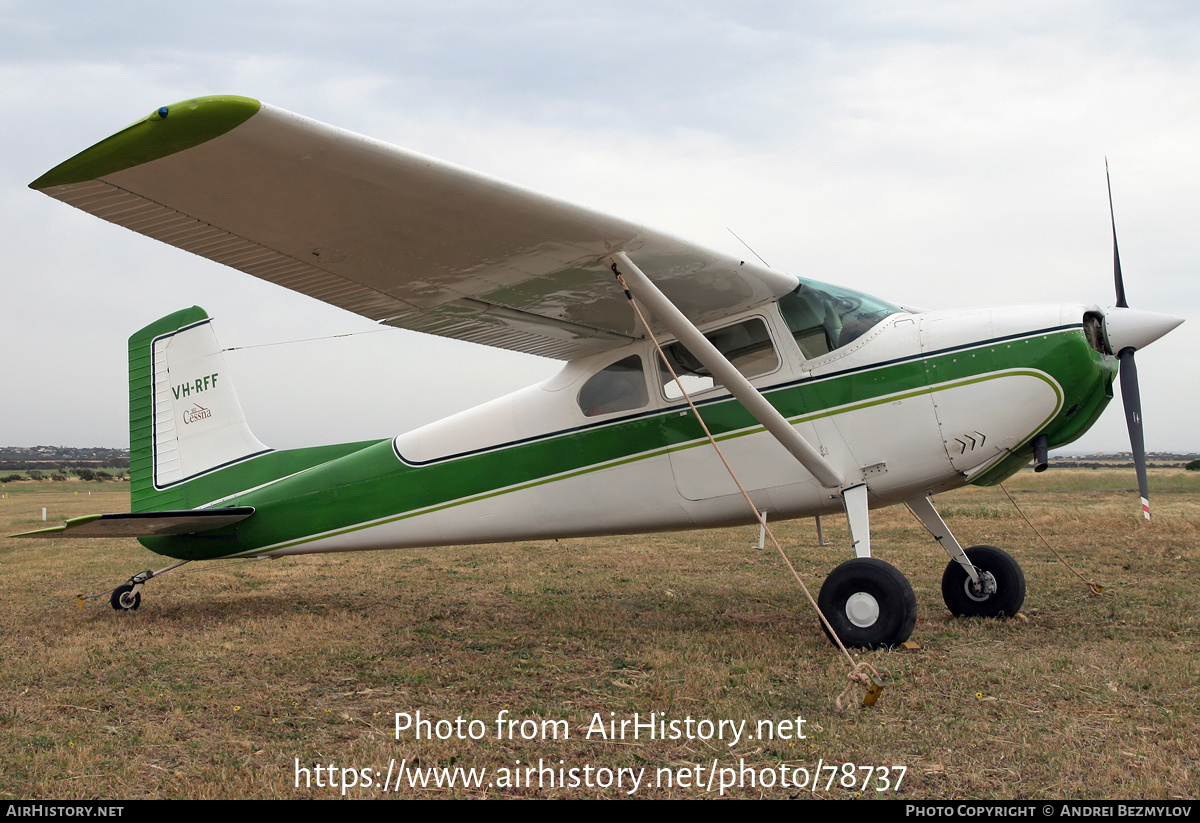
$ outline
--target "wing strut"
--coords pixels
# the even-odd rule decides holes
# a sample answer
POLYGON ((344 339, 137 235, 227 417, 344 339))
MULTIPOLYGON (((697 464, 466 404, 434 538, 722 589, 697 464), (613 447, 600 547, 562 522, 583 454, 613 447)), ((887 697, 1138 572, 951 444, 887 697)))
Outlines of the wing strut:
POLYGON ((790 453, 826 488, 840 489, 847 484, 841 474, 819 454, 765 398, 653 283, 622 251, 611 257, 613 273, 625 278, 626 284, 635 297, 652 310, 656 319, 663 324, 746 409, 790 453))
MULTIPOLYGON (((903 610, 888 618, 900 643, 907 638, 915 622, 915 600, 910 586, 900 573, 887 564, 870 558, 867 489, 865 483, 845 488, 841 475, 803 440, 779 413, 653 284, 623 252, 610 257, 611 268, 660 355, 663 351, 637 302, 643 302, 654 311, 656 319, 663 323, 709 371, 713 377, 719 379, 761 424, 828 488, 839 488, 846 508, 853 543, 857 557, 892 580, 889 591, 902 597, 907 592, 903 610), (908 621, 906 627, 893 618, 898 615, 908 621)), ((847 650, 844 642, 820 604, 813 597, 767 524, 766 513, 759 511, 737 476, 686 390, 680 385, 684 398, 760 524, 764 537, 768 537, 817 613, 827 635, 837 644, 851 667, 848 679, 868 688, 862 705, 873 706, 883 686, 878 673, 865 662, 856 663, 847 650)), ((845 611, 845 616, 832 618, 844 624, 861 614, 873 624, 880 616, 879 602, 872 595, 859 592, 854 606, 831 599, 833 607, 845 611)), ((843 572, 854 561, 849 561, 838 569, 843 572)), ((821 600, 825 600, 826 586, 822 586, 821 600)), ((672 376, 678 381, 678 376, 668 363, 672 376)), ((842 574, 849 581, 854 575, 842 574)), ((879 642, 892 643, 890 637, 879 642)))

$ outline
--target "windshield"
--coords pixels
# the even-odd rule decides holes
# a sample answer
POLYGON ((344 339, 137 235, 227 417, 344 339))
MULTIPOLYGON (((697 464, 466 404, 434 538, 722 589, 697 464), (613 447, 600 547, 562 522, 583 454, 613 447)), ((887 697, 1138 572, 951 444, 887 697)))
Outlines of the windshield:
POLYGON ((904 310, 885 301, 845 288, 802 279, 800 288, 778 300, 780 310, 805 359, 813 359, 850 343, 886 317, 904 310))

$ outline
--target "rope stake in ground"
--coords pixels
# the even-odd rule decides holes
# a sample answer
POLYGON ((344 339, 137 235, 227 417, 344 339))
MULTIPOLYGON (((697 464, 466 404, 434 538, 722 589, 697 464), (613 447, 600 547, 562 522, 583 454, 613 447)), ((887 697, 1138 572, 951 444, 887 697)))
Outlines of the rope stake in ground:
POLYGON ((854 667, 847 675, 848 682, 846 687, 835 701, 837 708, 840 712, 848 708, 848 704, 843 705, 843 698, 849 697, 855 686, 861 686, 867 691, 861 702, 863 706, 870 707, 874 705, 883 689, 883 684, 876 670, 864 661, 854 667))
POLYGON ((843 710, 843 699, 859 684, 868 691, 863 700, 863 706, 873 705, 883 687, 882 681, 877 671, 866 662, 856 663, 821 610, 804 582, 785 553, 762 514, 755 505, 734 471, 663 350, 614 261, 611 265, 611 269, 660 356, 662 363, 666 364, 675 383, 733 481, 748 504, 762 530, 770 539, 779 555, 840 650, 845 657, 850 668, 847 687, 836 700, 838 711, 843 710))

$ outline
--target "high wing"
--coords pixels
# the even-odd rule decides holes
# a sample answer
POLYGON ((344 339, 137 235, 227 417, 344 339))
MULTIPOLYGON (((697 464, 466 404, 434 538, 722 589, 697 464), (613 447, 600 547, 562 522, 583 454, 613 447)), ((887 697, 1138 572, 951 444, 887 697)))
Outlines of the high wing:
POLYGON ((634 317, 603 258, 623 250, 694 323, 701 324, 788 293, 800 284, 795 277, 699 247, 632 222, 599 213, 406 150, 341 130, 247 98, 224 96, 197 99, 162 108, 41 176, 31 187, 112 222, 388 325, 565 360, 621 346, 640 335, 634 317))

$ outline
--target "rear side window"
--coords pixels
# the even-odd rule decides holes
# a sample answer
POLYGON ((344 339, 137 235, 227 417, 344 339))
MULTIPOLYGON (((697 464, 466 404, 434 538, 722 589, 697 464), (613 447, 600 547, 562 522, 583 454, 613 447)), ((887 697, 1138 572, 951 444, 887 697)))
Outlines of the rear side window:
POLYGON ((609 365, 588 379, 579 392, 578 403, 581 410, 588 417, 641 408, 647 405, 649 401, 642 360, 639 356, 633 355, 609 365))

